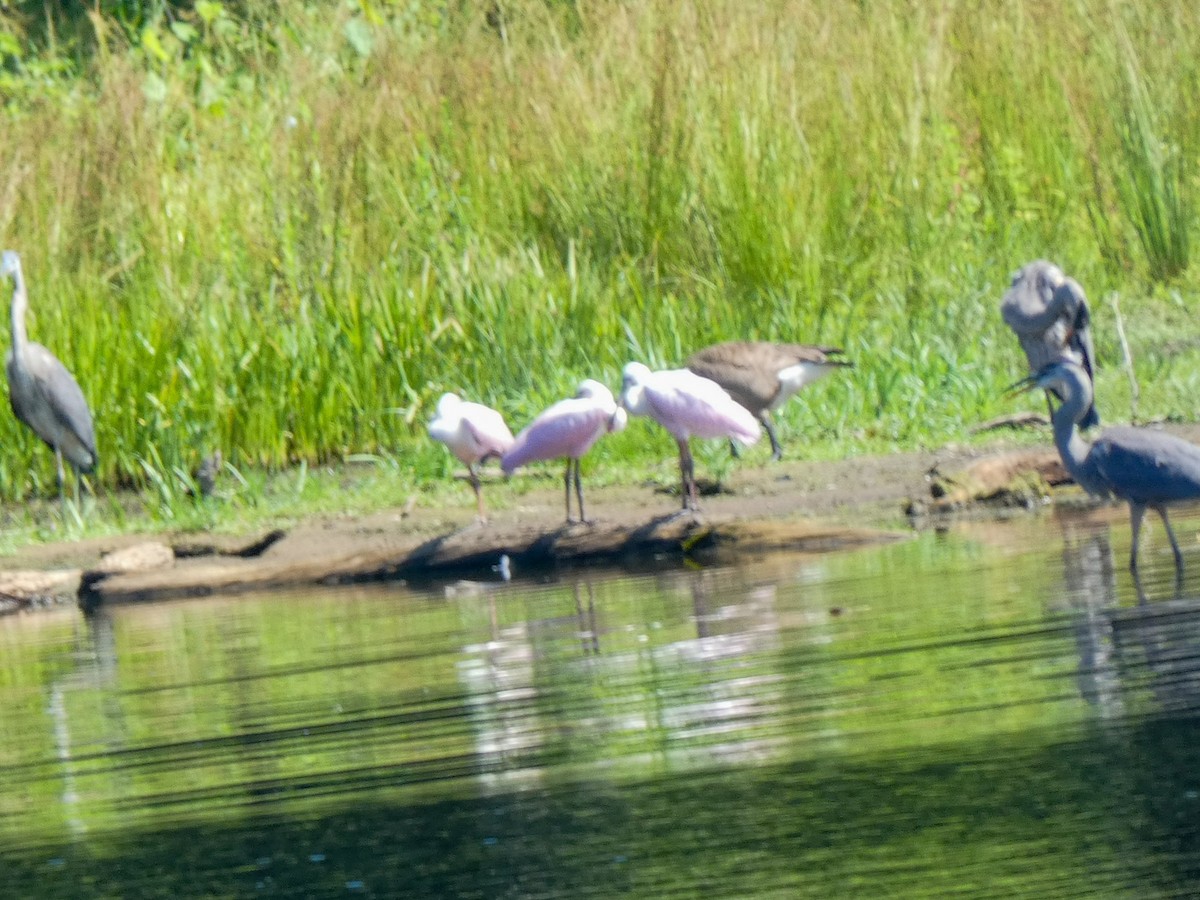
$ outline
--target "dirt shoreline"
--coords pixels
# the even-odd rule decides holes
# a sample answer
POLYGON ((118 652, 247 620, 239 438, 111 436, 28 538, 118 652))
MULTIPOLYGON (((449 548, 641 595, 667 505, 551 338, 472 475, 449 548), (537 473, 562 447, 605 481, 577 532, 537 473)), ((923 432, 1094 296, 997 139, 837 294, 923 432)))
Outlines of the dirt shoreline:
POLYGON ((232 536, 190 532, 130 535, 37 545, 0 560, 0 611, 78 599, 85 605, 363 581, 498 580, 503 556, 516 578, 556 567, 607 564, 635 565, 691 556, 703 562, 724 562, 777 552, 818 553, 909 537, 930 516, 973 503, 980 488, 965 473, 991 469, 1001 459, 1001 479, 1016 480, 1017 490, 1045 491, 1045 475, 1037 466, 1055 458, 1052 450, 1015 450, 1000 443, 984 448, 954 447, 830 461, 745 462, 732 468, 720 489, 703 496, 701 515, 677 515, 678 497, 649 485, 588 486, 589 525, 564 525, 561 482, 554 476, 534 475, 508 508, 493 509, 488 525, 475 525, 469 490, 464 483, 461 504, 312 518, 280 531, 232 536))

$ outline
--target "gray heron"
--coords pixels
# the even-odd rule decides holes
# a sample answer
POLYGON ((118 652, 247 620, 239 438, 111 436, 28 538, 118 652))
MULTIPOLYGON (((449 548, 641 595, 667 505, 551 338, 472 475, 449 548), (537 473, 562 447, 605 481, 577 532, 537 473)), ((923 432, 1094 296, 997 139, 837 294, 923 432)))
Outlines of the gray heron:
POLYGON ((79 474, 93 471, 97 461, 92 415, 77 381, 65 367, 45 346, 28 340, 25 320, 28 301, 19 253, 7 249, 0 259, 0 275, 12 277, 14 286, 11 304, 11 347, 6 356, 6 371, 13 413, 55 452, 60 502, 65 507, 63 456, 76 470, 76 490, 79 474))
MULTIPOLYGON (((1029 374, 1035 375, 1054 363, 1069 361, 1081 366, 1090 381, 1094 379, 1095 359, 1088 302, 1085 293, 1077 281, 1066 276, 1058 266, 1045 260, 1037 260, 1024 266, 1014 274, 1009 290, 1003 296, 1000 309, 1004 321, 1016 335, 1027 359, 1029 374)), ((1099 425, 1099 417, 1091 400, 1078 424, 1084 429, 1099 425)))
POLYGON ((1156 511, 1162 519, 1173 550, 1177 570, 1183 570, 1183 558, 1169 521, 1167 507, 1171 504, 1200 499, 1200 447, 1178 437, 1146 428, 1124 426, 1107 428, 1090 444, 1081 437, 1074 426, 1084 417, 1092 402, 1092 385, 1087 373, 1080 365, 1068 361, 1055 363, 1017 384, 1016 388, 1026 390, 1038 387, 1055 392, 1063 401, 1053 415, 1055 442, 1065 467, 1077 483, 1089 494, 1101 497, 1115 496, 1129 504, 1132 534, 1130 569, 1136 573, 1138 548, 1142 521, 1147 508, 1156 511))
POLYGON ((836 369, 853 366, 851 362, 835 358, 844 354, 839 348, 788 343, 730 341, 711 345, 695 352, 685 361, 685 367, 695 373, 716 382, 730 394, 734 400, 758 418, 768 435, 774 461, 782 458, 782 449, 769 414, 778 409, 804 387, 826 376, 836 369))

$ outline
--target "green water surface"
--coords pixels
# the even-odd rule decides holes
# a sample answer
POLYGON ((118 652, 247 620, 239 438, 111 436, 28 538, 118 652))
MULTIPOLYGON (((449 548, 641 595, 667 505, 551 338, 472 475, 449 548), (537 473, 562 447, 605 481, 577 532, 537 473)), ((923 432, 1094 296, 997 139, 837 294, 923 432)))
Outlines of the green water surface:
POLYGON ((1129 536, 1117 526, 1066 527, 1049 518, 925 533, 896 545, 819 557, 772 558, 735 569, 667 569, 651 574, 575 573, 507 583, 437 585, 417 592, 401 586, 109 607, 89 618, 67 608, 0 620, 0 893, 16 897, 1027 897, 1175 897, 1200 895, 1200 601, 1187 580, 1176 592, 1161 553, 1150 557, 1143 605, 1123 567, 1129 536))

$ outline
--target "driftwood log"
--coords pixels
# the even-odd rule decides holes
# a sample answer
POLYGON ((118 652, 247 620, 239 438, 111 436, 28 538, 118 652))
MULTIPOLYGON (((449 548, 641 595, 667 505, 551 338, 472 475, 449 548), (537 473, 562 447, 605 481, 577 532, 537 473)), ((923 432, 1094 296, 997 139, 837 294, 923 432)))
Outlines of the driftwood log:
POLYGON ((956 471, 944 473, 935 469, 930 474, 931 507, 933 511, 943 511, 962 507, 976 502, 1000 500, 1026 506, 1031 498, 1045 496, 1051 487, 1072 482, 1056 450, 1028 449, 989 455, 972 461, 956 471))

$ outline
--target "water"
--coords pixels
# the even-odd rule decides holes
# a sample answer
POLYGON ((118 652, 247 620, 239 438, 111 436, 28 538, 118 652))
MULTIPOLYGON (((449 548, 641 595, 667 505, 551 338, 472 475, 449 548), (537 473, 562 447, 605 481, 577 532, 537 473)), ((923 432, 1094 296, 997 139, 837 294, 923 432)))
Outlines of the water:
MULTIPOLYGON (((1200 560, 1187 553, 1197 577, 1175 587, 1161 531, 1147 535, 1143 604, 1125 568, 1129 527, 1113 516, 1023 518, 1014 523, 964 525, 895 545, 821 557, 774 557, 734 569, 665 570, 646 576, 580 572, 547 582, 349 590, 110 607, 90 619, 65 608, 0 620, 0 894, 13 896, 794 897, 1157 897, 1200 896, 1200 560)), ((1200 522, 1179 519, 1179 534, 1191 537, 1200 522)))

